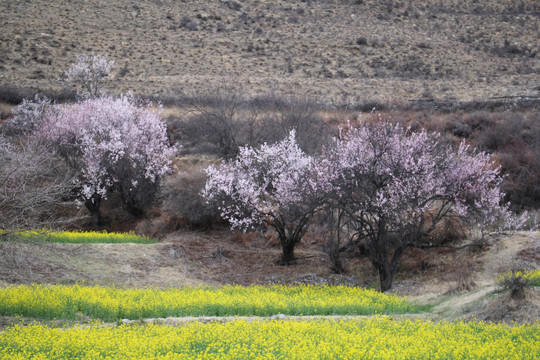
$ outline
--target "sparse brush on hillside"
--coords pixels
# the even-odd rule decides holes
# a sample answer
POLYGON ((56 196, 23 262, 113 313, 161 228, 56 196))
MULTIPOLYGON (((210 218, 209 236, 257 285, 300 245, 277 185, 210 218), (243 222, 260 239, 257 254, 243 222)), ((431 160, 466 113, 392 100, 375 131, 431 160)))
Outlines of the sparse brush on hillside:
POLYGON ((69 192, 72 185, 73 175, 58 163, 51 153, 47 152, 38 144, 27 139, 21 138, 15 143, 7 139, 0 134, 0 230, 4 231, 0 236, 6 235, 10 232, 23 228, 49 227, 66 225, 74 220, 75 216, 63 216, 62 208, 66 205, 66 196, 69 192))

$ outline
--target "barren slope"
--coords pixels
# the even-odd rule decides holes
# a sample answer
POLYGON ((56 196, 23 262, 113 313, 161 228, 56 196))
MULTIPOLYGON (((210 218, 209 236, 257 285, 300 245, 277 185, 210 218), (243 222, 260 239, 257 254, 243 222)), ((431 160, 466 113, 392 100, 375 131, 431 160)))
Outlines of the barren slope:
POLYGON ((538 96, 540 83, 540 3, 535 0, 510 1, 414 0, 393 0, 384 2, 373 0, 291 0, 210 0, 139 0, 127 1, 77 0, 68 2, 55 0, 0 1, 0 84, 59 89, 58 78, 77 55, 89 53, 107 54, 116 61, 114 92, 131 91, 144 94, 188 94, 230 87, 249 94, 275 93, 309 97, 330 104, 345 104, 368 100, 389 101, 404 101, 421 98, 486 99, 495 97, 538 96))

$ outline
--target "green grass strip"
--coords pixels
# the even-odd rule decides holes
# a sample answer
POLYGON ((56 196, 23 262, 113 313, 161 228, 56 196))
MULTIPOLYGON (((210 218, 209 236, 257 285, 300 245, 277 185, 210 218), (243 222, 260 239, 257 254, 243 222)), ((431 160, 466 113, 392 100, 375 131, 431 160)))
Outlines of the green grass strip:
POLYGON ((72 231, 52 231, 26 230, 10 234, 11 240, 59 243, 72 243, 76 244, 89 243, 127 243, 150 244, 156 243, 156 241, 150 238, 132 233, 99 232, 93 231, 84 232, 72 231))
POLYGON ((191 316, 269 316, 278 314, 297 315, 351 315, 396 314, 420 312, 423 308, 412 304, 404 298, 371 290, 342 286, 262 286, 187 287, 163 290, 153 289, 121 289, 108 287, 68 286, 59 285, 49 286, 35 285, 29 286, 21 285, 0 289, 0 315, 22 316, 44 319, 76 319, 78 314, 88 315, 92 318, 112 321, 125 318, 130 319, 191 316))
POLYGON ((434 323, 427 321, 395 320, 388 318, 375 317, 363 320, 325 321, 238 321, 206 324, 194 322, 178 326, 143 324, 112 326, 101 326, 97 324, 85 327, 65 329, 37 325, 8 327, 0 338, 0 358, 16 360, 41 359, 214 359, 220 360, 237 359, 396 359, 502 359, 531 360, 540 358, 540 324, 507 326, 503 324, 491 324, 472 322, 444 322, 434 323))

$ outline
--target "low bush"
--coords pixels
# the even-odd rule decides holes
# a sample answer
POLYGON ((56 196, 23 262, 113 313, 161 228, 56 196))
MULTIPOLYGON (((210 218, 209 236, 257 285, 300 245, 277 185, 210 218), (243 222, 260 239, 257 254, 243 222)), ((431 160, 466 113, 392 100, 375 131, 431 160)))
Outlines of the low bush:
POLYGON ((533 283, 538 286, 540 286, 540 270, 534 271, 535 272, 516 270, 512 270, 510 271, 499 275, 496 279, 496 283, 499 287, 501 292, 506 292, 510 293, 511 298, 519 300, 525 298, 525 290, 533 285, 533 283))
POLYGON ((196 158, 187 157, 177 161, 178 172, 174 175, 167 178, 163 185, 163 200, 162 211, 170 217, 172 228, 208 229, 215 225, 223 224, 219 211, 216 206, 208 204, 201 195, 206 183, 206 176, 202 168, 209 163, 203 157, 196 158))
POLYGON ((33 98, 37 95, 41 97, 46 97, 55 101, 55 102, 62 103, 72 102, 76 100, 77 96, 76 92, 69 89, 55 90, 32 89, 23 87, 20 87, 4 84, 0 86, 0 102, 12 105, 18 105, 23 102, 24 99, 29 99, 33 98))
POLYGON ((192 105, 196 109, 186 118, 180 118, 170 117, 167 122, 175 140, 179 140, 183 144, 183 154, 192 154, 199 153, 215 155, 225 158, 232 158, 237 154, 239 146, 255 146, 265 143, 272 143, 282 140, 293 129, 297 129, 297 139, 301 148, 309 154, 317 153, 324 144, 328 142, 330 135, 329 126, 319 114, 320 107, 306 100, 299 99, 281 98, 270 96, 254 98, 241 96, 232 91, 227 93, 214 93, 194 98, 192 105), (174 134, 181 134, 180 138, 174 134))

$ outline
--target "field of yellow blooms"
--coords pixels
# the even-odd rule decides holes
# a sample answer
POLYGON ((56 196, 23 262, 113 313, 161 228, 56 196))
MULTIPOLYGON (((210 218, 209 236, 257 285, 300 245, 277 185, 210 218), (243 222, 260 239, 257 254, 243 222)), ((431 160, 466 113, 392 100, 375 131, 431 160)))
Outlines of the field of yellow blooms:
POLYGON ((395 320, 387 317, 375 317, 370 319, 337 321, 328 320, 314 321, 239 321, 204 324, 195 322, 177 326, 146 324, 107 326, 96 324, 90 326, 65 329, 53 328, 42 325, 16 326, 7 328, 0 337, 0 358, 5 359, 208 359, 416 359, 502 359, 531 360, 540 358, 540 324, 507 326, 503 324, 491 324, 472 322, 444 322, 434 323, 427 321, 395 320))
POLYGON ((84 232, 74 231, 59 231, 37 230, 26 230, 13 233, 10 237, 15 240, 51 242, 56 243, 74 243, 78 244, 85 243, 131 243, 148 244, 155 243, 156 241, 148 237, 137 235, 131 232, 127 233, 104 232, 88 231, 84 232))
POLYGON ((527 275, 531 282, 534 286, 540 286, 540 269, 537 269, 537 270, 529 272, 528 275, 527 275))
MULTIPOLYGON (((8 316, 11 322, 16 323, 18 316, 46 321, 24 325, 27 318, 0 331, 0 359, 247 359, 531 359, 540 359, 540 323, 518 325, 494 324, 473 321, 460 322, 396 319, 382 314, 407 314, 420 312, 430 308, 413 304, 401 297, 353 287, 301 285, 252 286, 192 287, 161 289, 131 289, 78 285, 20 285, 0 287, 0 316, 8 316), (369 318, 350 320, 266 319, 202 322, 195 321, 172 325, 136 321, 123 323, 120 319, 139 319, 193 316, 271 316, 276 314, 297 315, 374 315, 369 318)), ((70 243, 116 243, 123 242, 154 243, 151 239, 132 234, 25 231, 17 235, 25 241, 44 241, 70 243)), ((528 272, 500 274, 497 281, 509 276, 522 276, 540 287, 540 270, 528 272)))
POLYGON ((394 295, 380 293, 376 291, 344 286, 314 286, 310 285, 294 286, 257 286, 189 287, 165 289, 123 289, 108 287, 74 285, 74 286, 53 285, 49 286, 35 285, 19 285, 0 289, 0 315, 21 316, 45 319, 74 319, 80 314, 103 320, 134 319, 164 317, 195 316, 251 316, 266 316, 278 314, 299 315, 333 315, 397 314, 419 312, 422 308, 412 304, 405 299, 394 295))

